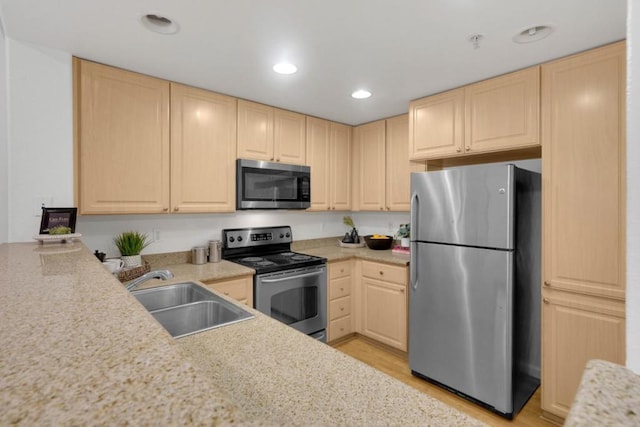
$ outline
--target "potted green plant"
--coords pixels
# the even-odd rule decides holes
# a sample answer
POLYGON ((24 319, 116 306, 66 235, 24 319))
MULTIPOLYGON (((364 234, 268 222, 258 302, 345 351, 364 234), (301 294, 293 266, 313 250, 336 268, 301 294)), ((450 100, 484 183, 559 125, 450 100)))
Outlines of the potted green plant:
POLYGON ((142 265, 141 255, 140 254, 143 249, 150 245, 151 242, 146 234, 143 234, 136 231, 126 231, 116 236, 113 241, 120 253, 125 268, 136 267, 142 265))
POLYGON ((396 239, 400 239, 401 241, 401 247, 409 247, 410 245, 410 224, 400 224, 398 231, 396 235, 396 239))

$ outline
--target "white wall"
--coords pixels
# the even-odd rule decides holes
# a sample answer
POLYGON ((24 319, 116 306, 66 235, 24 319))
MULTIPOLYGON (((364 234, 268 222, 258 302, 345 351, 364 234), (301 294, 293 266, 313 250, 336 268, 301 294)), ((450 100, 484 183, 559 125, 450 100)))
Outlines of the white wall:
POLYGON ((34 214, 34 196, 48 196, 52 198, 52 206, 73 206, 73 184, 72 79, 71 54, 7 39, 8 57, 9 115, 10 119, 8 161, 9 183, 8 195, 9 217, 8 241, 28 241, 39 232, 40 218, 34 214))
POLYGON ((640 374, 640 186, 640 129, 640 66, 640 3, 628 0, 627 51, 628 64, 627 73, 627 196, 627 288, 626 301, 627 323, 627 366, 631 369, 640 374))
POLYGON ((8 241, 8 204, 8 112, 7 105, 8 101, 7 86, 7 42, 4 36, 1 19, 0 20, 0 244, 8 241))

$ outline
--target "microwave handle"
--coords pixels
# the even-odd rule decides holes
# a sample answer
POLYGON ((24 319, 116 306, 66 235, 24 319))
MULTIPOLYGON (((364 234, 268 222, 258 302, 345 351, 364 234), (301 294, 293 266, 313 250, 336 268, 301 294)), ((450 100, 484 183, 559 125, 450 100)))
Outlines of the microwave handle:
POLYGON ((318 272, 314 272, 293 276, 283 277, 275 279, 264 279, 260 282, 262 283, 275 283, 284 281, 289 280, 302 278, 314 276, 322 274, 322 271, 316 271, 318 272))

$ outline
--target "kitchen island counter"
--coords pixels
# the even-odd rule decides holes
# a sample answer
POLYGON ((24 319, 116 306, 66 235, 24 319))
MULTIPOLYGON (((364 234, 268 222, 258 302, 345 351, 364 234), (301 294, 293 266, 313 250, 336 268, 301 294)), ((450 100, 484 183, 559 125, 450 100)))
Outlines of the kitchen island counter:
MULTIPOLYGON (((255 311, 255 319, 174 340, 80 242, 70 245, 25 244, 0 244, 0 301, 3 305, 0 359, 0 406, 0 424, 148 424, 181 425, 204 424, 304 424, 379 425, 383 424, 480 425, 478 421, 366 365, 255 311)), ((202 277, 179 277, 196 281, 202 277)))

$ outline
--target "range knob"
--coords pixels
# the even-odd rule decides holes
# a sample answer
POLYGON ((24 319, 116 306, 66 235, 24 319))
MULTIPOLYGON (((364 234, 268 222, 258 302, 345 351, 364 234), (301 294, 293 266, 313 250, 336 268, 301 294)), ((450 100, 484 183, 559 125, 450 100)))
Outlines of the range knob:
POLYGON ((242 236, 238 236, 237 238, 238 242, 241 242, 243 240, 242 236))
POLYGON ((236 239, 232 236, 230 236, 228 240, 229 240, 229 242, 233 243, 235 240, 236 239))
POLYGON ((290 237, 290 233, 288 231, 286 234, 287 239, 288 238, 290 237))
POLYGON ((279 236, 281 239, 284 238, 284 234, 282 233, 281 232, 279 236))

